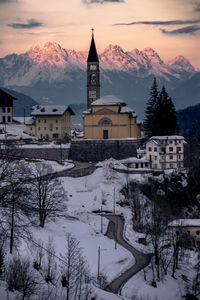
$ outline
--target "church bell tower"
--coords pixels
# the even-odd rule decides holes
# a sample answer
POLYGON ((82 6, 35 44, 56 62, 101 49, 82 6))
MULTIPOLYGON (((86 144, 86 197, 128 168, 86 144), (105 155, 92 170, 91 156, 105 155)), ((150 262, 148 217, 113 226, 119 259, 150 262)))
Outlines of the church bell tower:
POLYGON ((90 48, 87 61, 87 106, 88 110, 91 106, 91 103, 97 99, 100 98, 100 78, 99 61, 97 52, 94 39, 94 35, 93 31, 94 31, 92 28, 92 36, 90 48))

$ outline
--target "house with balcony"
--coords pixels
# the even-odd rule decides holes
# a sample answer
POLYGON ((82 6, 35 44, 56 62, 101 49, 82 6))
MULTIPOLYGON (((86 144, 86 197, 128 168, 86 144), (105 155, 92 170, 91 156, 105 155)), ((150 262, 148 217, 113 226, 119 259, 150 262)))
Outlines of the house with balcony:
POLYGON ((184 144, 186 143, 183 136, 178 136, 172 135, 174 136, 152 136, 146 143, 146 152, 145 156, 147 160, 148 160, 150 164, 150 168, 163 170, 167 169, 180 168, 184 167, 184 144))

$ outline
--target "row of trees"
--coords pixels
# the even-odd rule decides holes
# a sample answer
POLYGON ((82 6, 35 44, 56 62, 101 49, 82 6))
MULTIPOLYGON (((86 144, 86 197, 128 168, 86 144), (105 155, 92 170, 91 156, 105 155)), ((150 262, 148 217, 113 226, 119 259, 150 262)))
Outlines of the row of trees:
POLYGON ((158 135, 173 135, 178 134, 178 128, 175 108, 172 99, 169 97, 164 85, 160 93, 159 91, 157 82, 155 77, 153 83, 150 93, 150 97, 147 103, 147 106, 145 112, 145 119, 143 124, 143 128, 145 132, 148 137, 158 135))

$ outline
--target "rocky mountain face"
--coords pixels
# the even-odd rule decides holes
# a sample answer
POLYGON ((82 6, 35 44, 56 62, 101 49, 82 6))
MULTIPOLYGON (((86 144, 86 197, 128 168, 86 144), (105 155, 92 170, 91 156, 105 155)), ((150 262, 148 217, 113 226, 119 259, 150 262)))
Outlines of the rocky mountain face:
MULTIPOLYGON (((86 63, 88 52, 64 49, 57 43, 48 42, 43 46, 33 46, 25 53, 19 55, 15 54, 8 55, 0 59, 0 85, 29 95, 37 101, 41 103, 46 103, 71 104, 86 103, 86 63)), ((164 62, 156 51, 150 48, 146 48, 140 52, 137 48, 131 51, 124 51, 119 45, 109 45, 99 56, 101 71, 101 95, 108 94, 112 94, 123 99, 136 110, 142 118, 144 109, 152 82, 154 76, 156 76, 160 86, 164 84, 167 88, 169 92, 178 87, 184 80, 188 80, 196 73, 195 69, 187 59, 182 56, 178 56, 168 62, 164 62)))

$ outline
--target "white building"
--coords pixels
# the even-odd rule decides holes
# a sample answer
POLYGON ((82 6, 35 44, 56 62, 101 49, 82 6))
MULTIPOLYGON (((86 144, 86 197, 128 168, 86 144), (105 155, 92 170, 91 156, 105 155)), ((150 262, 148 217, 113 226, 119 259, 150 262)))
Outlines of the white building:
POLYGON ((184 144, 186 143, 183 136, 153 136, 147 141, 146 146, 146 158, 150 163, 150 167, 153 169, 159 169, 163 170, 165 169, 180 168, 184 166, 184 144))

